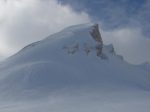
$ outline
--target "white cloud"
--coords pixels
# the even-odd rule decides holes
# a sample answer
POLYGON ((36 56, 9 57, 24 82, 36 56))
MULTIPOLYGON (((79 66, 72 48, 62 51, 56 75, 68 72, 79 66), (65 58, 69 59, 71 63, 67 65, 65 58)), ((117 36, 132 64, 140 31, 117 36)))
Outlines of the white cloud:
POLYGON ((150 44, 150 39, 146 37, 142 34, 142 30, 139 28, 132 28, 128 27, 130 28, 124 28, 118 29, 111 31, 104 31, 102 30, 103 39, 105 43, 105 44, 109 44, 113 43, 114 46, 117 53, 123 55, 124 58, 129 62, 135 64, 139 64, 145 62, 150 62, 150 50, 149 52, 150 44))
POLYGON ((54 0, 4 0, 0 0, 0 49, 0 53, 4 56, 8 56, 14 53, 26 45, 30 43, 41 39, 46 37, 47 36, 64 28, 65 27, 75 24, 79 24, 83 23, 90 22, 90 18, 87 14, 83 12, 79 13, 74 12, 69 6, 63 6, 59 4, 54 0))

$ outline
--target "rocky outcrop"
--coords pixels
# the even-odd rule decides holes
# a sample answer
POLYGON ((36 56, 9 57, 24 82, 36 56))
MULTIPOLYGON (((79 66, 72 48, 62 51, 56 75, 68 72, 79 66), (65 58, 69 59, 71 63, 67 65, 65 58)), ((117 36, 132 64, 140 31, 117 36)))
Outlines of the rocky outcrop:
MULTIPOLYGON (((91 38, 95 41, 94 42, 93 44, 89 42, 86 41, 82 43, 78 42, 81 40, 75 41, 71 44, 67 45, 64 45, 66 46, 62 48, 64 49, 68 52, 67 53, 72 55, 78 52, 79 51, 83 50, 86 54, 87 55, 88 55, 93 51, 95 52, 96 50, 96 54, 97 56, 102 58, 103 60, 106 56, 105 57, 102 51, 103 47, 103 43, 102 38, 100 33, 98 24, 94 24, 96 25, 90 26, 89 37, 87 38, 91 38)), ((88 40, 91 41, 91 39, 88 40)))
POLYGON ((93 29, 90 33, 92 37, 95 41, 96 42, 96 46, 97 56, 100 56, 102 53, 103 43, 101 35, 99 31, 99 27, 98 24, 95 24, 93 27, 93 29))
POLYGON ((64 46, 63 49, 66 49, 68 53, 68 54, 72 54, 72 55, 76 53, 79 49, 79 44, 77 43, 75 44, 74 44, 70 46, 64 46))

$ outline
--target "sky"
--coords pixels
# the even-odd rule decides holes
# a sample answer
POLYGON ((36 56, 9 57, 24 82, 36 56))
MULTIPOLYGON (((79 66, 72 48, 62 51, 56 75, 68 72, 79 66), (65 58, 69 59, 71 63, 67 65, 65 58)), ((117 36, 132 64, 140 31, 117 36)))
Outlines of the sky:
POLYGON ((99 23, 101 33, 103 37, 104 44, 113 44, 117 53, 123 55, 126 60, 131 63, 135 64, 139 64, 145 62, 150 62, 150 31, 149 33, 150 26, 149 22, 150 18, 149 10, 150 10, 150 0, 0 0, 0 57, 0 61, 11 55, 15 53, 22 48, 30 43, 40 40, 46 37, 51 34, 59 31, 64 28, 68 26, 77 24, 93 22, 95 23, 99 23))
POLYGON ((71 25, 79 24, 83 23, 90 22, 90 18, 87 14, 83 12, 77 13, 73 11, 72 10, 69 6, 63 6, 59 4, 56 0, 0 0, 0 51, 0 57, 7 57, 13 54, 25 46, 31 43, 42 39, 45 38, 51 34, 59 31, 62 29, 71 25))

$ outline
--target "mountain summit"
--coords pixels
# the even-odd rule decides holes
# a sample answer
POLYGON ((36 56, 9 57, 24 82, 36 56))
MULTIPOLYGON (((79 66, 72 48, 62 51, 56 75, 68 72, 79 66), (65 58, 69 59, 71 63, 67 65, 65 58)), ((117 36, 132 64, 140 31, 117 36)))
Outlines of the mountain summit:
POLYGON ((141 89, 145 90, 150 89, 150 81, 149 73, 138 67, 131 65, 124 61, 122 57, 116 54, 112 45, 107 45, 109 46, 104 45, 102 39, 101 35, 99 31, 98 24, 85 24, 81 25, 78 25, 67 28, 55 34, 51 35, 45 39, 31 44, 27 46, 20 51, 16 54, 7 59, 5 62, 1 63, 0 68, 0 90, 5 90, 15 94, 21 94, 25 91, 29 91, 34 90, 38 91, 37 94, 41 94, 41 92, 47 91, 48 93, 54 90, 65 88, 95 88, 103 90, 108 89, 106 90, 113 89, 141 89))
POLYGON ((131 65, 124 60, 122 56, 117 55, 112 45, 104 45, 99 29, 97 24, 83 24, 69 27, 42 40, 31 44, 23 48, 23 49, 0 64, 0 112, 85 112, 96 112, 100 111, 105 112, 149 112, 150 108, 150 79, 149 64, 144 64, 140 66, 131 65))

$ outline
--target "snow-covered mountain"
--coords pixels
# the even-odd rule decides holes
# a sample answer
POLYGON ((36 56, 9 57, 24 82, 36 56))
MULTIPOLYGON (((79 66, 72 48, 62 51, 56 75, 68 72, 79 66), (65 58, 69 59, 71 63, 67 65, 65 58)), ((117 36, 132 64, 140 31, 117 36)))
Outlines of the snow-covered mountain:
MULTIPOLYGON (((128 112, 131 108, 130 106, 136 102, 139 102, 133 106, 140 106, 140 108, 133 107, 131 110, 135 111, 140 110, 145 112, 149 112, 148 111, 150 104, 150 71, 141 67, 129 64, 124 60, 122 56, 117 55, 112 45, 104 45, 100 34, 98 29, 98 25, 88 24, 81 24, 83 25, 72 26, 61 31, 55 34, 51 35, 45 39, 31 44, 27 46, 17 53, 1 63, 0 68, 0 99, 5 101, 10 100, 19 99, 22 103, 26 98, 26 100, 33 99, 33 103, 32 103, 24 108, 18 109, 17 105, 22 105, 17 103, 15 106, 8 106, 8 108, 4 108, 3 103, 0 109, 1 112, 13 112, 9 110, 14 109, 15 112, 22 112, 26 111, 31 112, 48 112, 50 109, 53 112, 61 110, 57 109, 51 109, 53 106, 51 99, 47 100, 46 105, 45 106, 45 101, 42 100, 37 101, 39 99, 42 99, 54 96, 60 97, 60 95, 64 95, 63 99, 65 99, 67 95, 73 99, 72 103, 74 102, 73 98, 77 99, 76 103, 79 103, 81 99, 84 99, 82 103, 87 103, 87 108, 90 104, 85 101, 93 102, 97 102, 90 108, 85 111, 89 110, 94 111, 93 110, 96 105, 97 111, 111 112, 116 111, 114 112, 125 111, 121 109, 127 108, 128 112), (98 109, 97 105, 102 104, 107 100, 109 107, 111 102, 115 100, 116 99, 116 104, 112 103, 113 109, 109 111, 109 108, 98 109), (40 105, 36 106, 34 104, 35 99, 40 105), (117 101, 122 102, 121 106, 118 106, 119 103, 117 101), (97 96, 94 101, 93 96, 97 96), (122 103, 126 101, 127 104, 122 103), (92 96, 91 101, 89 98, 92 96), (44 103, 40 104, 43 101, 44 103)), ((72 105, 65 110, 66 105, 70 104, 70 100, 67 99, 66 102, 60 102, 65 105, 61 111, 71 111, 72 105)), ((84 111, 86 109, 80 107, 78 111, 84 111)), ((60 106, 58 99, 57 100, 54 104, 60 106)), ((77 110, 78 107, 76 107, 73 111, 77 110)))

